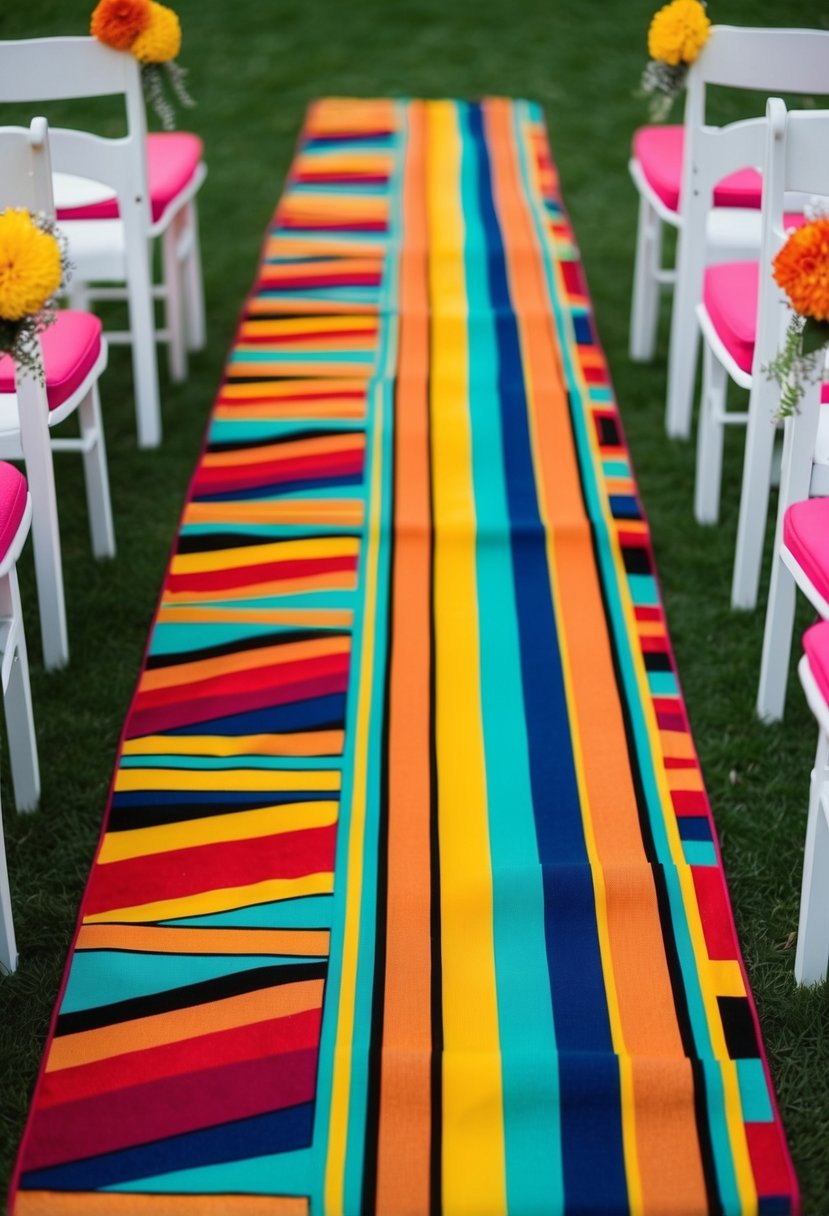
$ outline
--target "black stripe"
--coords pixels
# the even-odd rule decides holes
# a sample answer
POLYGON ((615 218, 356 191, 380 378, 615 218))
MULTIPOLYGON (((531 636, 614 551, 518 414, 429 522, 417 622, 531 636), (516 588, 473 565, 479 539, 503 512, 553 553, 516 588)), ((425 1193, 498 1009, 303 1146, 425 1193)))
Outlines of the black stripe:
POLYGON ((394 627, 396 551, 397 447, 399 436, 397 425, 399 384, 395 379, 393 407, 394 411, 391 486, 391 525, 389 529, 389 561, 386 575, 389 594, 387 607, 386 662, 384 682, 382 742, 377 864, 377 889, 374 968, 372 995, 370 1050, 369 1054, 363 1182, 361 1213, 368 1216, 376 1211, 384 1021, 388 903, 388 873, 390 785, 389 742, 391 702, 392 661, 394 650, 394 627))
POLYGON ((213 533, 185 534, 181 536, 176 547, 176 554, 202 553, 277 544, 309 539, 314 540, 338 540, 344 538, 361 539, 362 533, 361 529, 347 528, 334 533, 326 532, 315 532, 295 536, 277 532, 253 534, 249 533, 213 533))
POLYGON ((436 608, 434 596, 435 580, 435 510, 432 369, 434 338, 434 303, 429 282, 428 376, 426 389, 428 393, 430 538, 429 573, 430 633, 429 749, 430 753, 430 879, 431 901, 431 1069, 430 1216, 439 1216, 442 1211, 442 1060, 444 1045, 442 1007, 442 961, 439 823, 439 804, 436 727, 436 608))
POLYGON ((275 793, 268 799, 226 802, 161 803, 121 806, 113 802, 106 832, 111 833, 188 822, 195 820, 309 801, 338 801, 339 794, 332 791, 291 791, 275 793))
POLYGON ((210 647, 172 654, 162 654, 149 657, 146 664, 147 669, 164 669, 199 661, 235 654, 241 654, 251 651, 335 637, 345 639, 350 639, 350 632, 342 630, 289 630, 283 633, 266 634, 234 641, 210 647))
POLYGON ((646 856, 651 866, 661 926, 666 959, 677 1020, 685 1054, 693 1064, 695 1116, 710 1216, 719 1216, 724 1210, 718 1187, 711 1129, 705 1100, 704 1075, 698 1057, 676 941, 666 878, 655 847, 640 761, 619 656, 619 645, 608 600, 604 569, 601 562, 595 521, 591 516, 585 490, 584 454, 581 447, 574 417, 573 395, 568 391, 569 417, 574 449, 576 453, 580 487, 585 516, 589 522, 594 564, 597 574, 619 705, 623 722, 641 833, 646 856))
POLYGON ((273 987, 326 977, 327 961, 323 961, 261 967, 243 972, 183 986, 172 990, 124 1000, 90 1009, 60 1015, 55 1030, 55 1036, 68 1035, 150 1016, 210 1003, 230 997, 273 987))

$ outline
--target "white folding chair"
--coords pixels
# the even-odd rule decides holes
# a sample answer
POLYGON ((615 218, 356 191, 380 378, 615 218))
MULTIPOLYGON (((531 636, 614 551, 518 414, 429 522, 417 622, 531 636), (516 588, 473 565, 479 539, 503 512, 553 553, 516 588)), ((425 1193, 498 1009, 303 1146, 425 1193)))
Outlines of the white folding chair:
POLYGON ((826 978, 829 961, 829 622, 823 621, 807 630, 803 640, 805 652, 799 663, 798 672, 808 703, 818 723, 819 731, 814 768, 811 773, 808 815, 804 855, 794 977, 799 984, 810 985, 822 982, 826 978))
MULTIPOLYGON (((15 803, 18 812, 35 810, 40 796, 40 779, 37 748, 33 718, 25 635, 16 568, 16 563, 28 534, 32 516, 32 504, 23 475, 11 465, 0 462, 0 657, 0 670, 15 803)), ((9 972, 16 970, 17 955, 3 833, 0 829, 0 967, 9 972)))
POLYGON ((107 175, 103 159, 82 171, 64 159, 60 145, 53 150, 59 216, 70 242, 70 255, 76 268, 70 288, 70 303, 81 310, 96 300, 127 298, 129 309, 129 331, 108 331, 110 342, 131 341, 139 446, 156 447, 162 438, 155 340, 168 341, 171 378, 181 381, 187 373, 187 350, 201 349, 206 342, 196 196, 207 174, 197 136, 180 132, 147 135, 139 64, 130 53, 115 51, 89 36, 0 42, 0 102, 40 103, 105 96, 121 96, 125 105, 126 135, 100 142, 101 151, 122 149, 130 187, 124 187, 107 175), (161 283, 152 282, 152 241, 162 239, 161 283), (165 327, 156 329, 154 300, 164 301, 165 327))
POLYGON ((673 285, 666 413, 666 430, 670 436, 687 438, 690 433, 697 348, 694 308, 700 299, 705 262, 757 258, 760 232, 760 186, 750 149, 724 180, 715 181, 714 210, 706 199, 707 226, 688 235, 688 212, 699 191, 698 174, 703 170, 706 123, 706 93, 709 86, 801 94, 824 93, 829 86, 829 31, 798 29, 768 29, 713 26, 704 49, 689 70, 683 127, 660 137, 647 128, 636 134, 630 171, 640 195, 631 323, 631 355, 639 360, 653 357, 660 288, 673 285), (662 237, 665 223, 677 229, 675 270, 661 266, 662 237))
MULTIPOLYGON (((107 363, 107 349, 98 317, 65 309, 39 338, 43 379, 21 374, 9 355, 0 359, 0 458, 24 460, 33 506, 32 532, 45 667, 62 667, 69 656, 57 502, 52 451, 79 451, 83 458, 92 547, 95 557, 114 556, 115 544, 98 381, 107 363), (81 436, 51 439, 49 431, 77 411, 81 436)), ((36 118, 28 129, 0 127, 0 209, 18 207, 53 215, 48 130, 45 118, 36 118)))

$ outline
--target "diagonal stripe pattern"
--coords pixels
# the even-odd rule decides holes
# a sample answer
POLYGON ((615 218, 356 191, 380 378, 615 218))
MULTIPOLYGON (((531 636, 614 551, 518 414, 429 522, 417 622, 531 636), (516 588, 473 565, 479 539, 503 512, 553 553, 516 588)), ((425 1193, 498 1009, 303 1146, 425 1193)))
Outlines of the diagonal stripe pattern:
POLYGON ((16 1216, 180 1216, 215 1211, 227 1216, 592 1213, 781 1215, 797 1211, 798 1195, 738 947, 714 828, 677 679, 644 516, 540 110, 527 102, 402 102, 331 99, 312 106, 215 403, 123 738, 113 790, 12 1190, 16 1216))

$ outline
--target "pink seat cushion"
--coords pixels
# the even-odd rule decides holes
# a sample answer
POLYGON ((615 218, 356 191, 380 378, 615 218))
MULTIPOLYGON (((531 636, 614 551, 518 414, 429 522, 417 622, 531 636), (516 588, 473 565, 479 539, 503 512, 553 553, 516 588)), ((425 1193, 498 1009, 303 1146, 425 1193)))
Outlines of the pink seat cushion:
MULTIPOLYGON (((198 136, 185 132, 151 133, 147 138, 147 168, 152 218, 154 222, 159 219, 170 204, 193 178, 202 157, 203 143, 198 136)), ((94 219, 116 218, 118 214, 117 200, 112 199, 75 208, 59 208, 58 219, 94 219)))
MULTIPOLYGON (((63 404, 81 384, 96 362, 101 348, 102 323, 98 317, 82 312, 64 310, 57 313, 56 321, 41 334, 41 339, 49 409, 54 409, 63 404)), ((14 368, 11 358, 4 354, 0 359, 0 393, 15 392, 14 368)))
MULTIPOLYGON (((681 182, 684 141, 684 128, 677 125, 643 127, 635 132, 632 143, 634 157, 640 163, 644 176, 654 191, 670 210, 678 211, 681 182)), ((721 207, 761 208, 762 179, 755 169, 747 168, 725 177, 715 189, 714 204, 721 207)))
POLYGON ((27 496, 27 484, 24 476, 17 468, 5 462, 0 462, 0 562, 4 559, 16 534, 25 511, 27 496))
POLYGON ((818 592, 829 602, 829 498, 813 498, 791 504, 784 515, 783 541, 818 592))
POLYGON ((739 367, 747 373, 751 373, 756 335, 756 324, 758 301, 759 269, 756 262, 739 262, 713 265, 706 268, 703 292, 704 305, 721 340, 739 367))
POLYGON ((806 630, 803 636, 803 645, 812 674, 824 699, 829 703, 829 621, 821 621, 806 630))

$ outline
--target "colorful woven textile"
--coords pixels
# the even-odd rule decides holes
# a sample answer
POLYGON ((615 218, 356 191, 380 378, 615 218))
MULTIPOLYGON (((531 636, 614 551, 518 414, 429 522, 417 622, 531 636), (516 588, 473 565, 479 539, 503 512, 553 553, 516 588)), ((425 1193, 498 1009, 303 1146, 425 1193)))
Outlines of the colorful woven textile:
POLYGON ((538 107, 499 99, 476 104, 327 100, 313 106, 210 421, 120 753, 111 804, 21 1154, 14 1199, 15 1216, 196 1216, 613 1213, 677 1216, 794 1212, 797 1192, 741 963, 713 826, 676 677, 643 514, 538 107))

